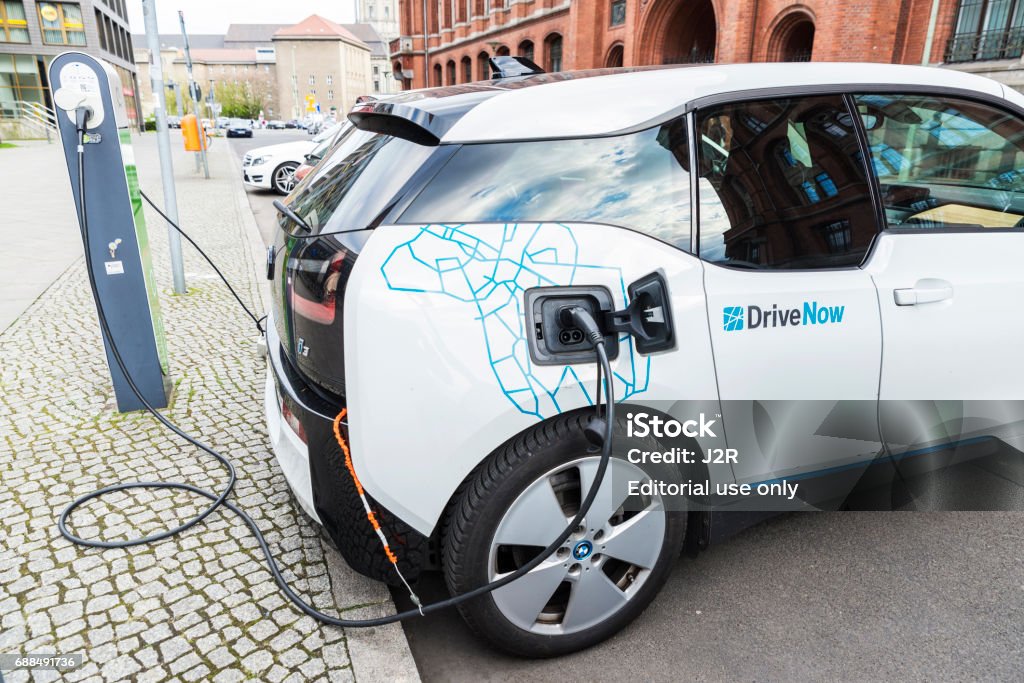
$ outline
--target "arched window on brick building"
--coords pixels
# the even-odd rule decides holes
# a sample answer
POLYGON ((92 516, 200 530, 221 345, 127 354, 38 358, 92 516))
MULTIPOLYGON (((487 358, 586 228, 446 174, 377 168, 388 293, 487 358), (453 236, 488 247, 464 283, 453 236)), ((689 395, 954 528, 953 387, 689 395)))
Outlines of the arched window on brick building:
POLYGON ((433 86, 442 86, 442 65, 438 63, 433 66, 433 86))
POLYGON ((489 54, 485 51, 481 51, 477 57, 478 69, 478 80, 488 80, 490 77, 489 54))
POLYGON ((717 22, 711 0, 681 1, 677 3, 668 19, 664 29, 664 44, 662 50, 662 60, 664 64, 687 63, 709 63, 714 61, 717 42, 717 22))
POLYGON ((813 18, 805 12, 798 11, 791 13, 780 20, 774 30, 768 44, 768 60, 778 62, 811 62, 815 32, 815 26, 813 18))
POLYGON ((524 40, 519 45, 517 49, 517 56, 525 57, 531 61, 535 61, 534 54, 534 43, 530 40, 524 40))
POLYGON ((545 50, 546 54, 545 65, 545 70, 550 73, 562 71, 563 62, 563 39, 560 34, 554 33, 547 37, 545 41, 545 50))
POLYGON ((447 77, 446 85, 456 85, 456 65, 454 60, 449 60, 446 65, 447 77))
POLYGON ((463 82, 465 83, 469 83, 473 81, 473 76, 472 61, 470 57, 466 56, 461 59, 462 66, 463 82))
POLYGON ((616 43, 608 52, 605 62, 605 66, 611 68, 622 67, 624 62, 624 49, 622 43, 616 43))

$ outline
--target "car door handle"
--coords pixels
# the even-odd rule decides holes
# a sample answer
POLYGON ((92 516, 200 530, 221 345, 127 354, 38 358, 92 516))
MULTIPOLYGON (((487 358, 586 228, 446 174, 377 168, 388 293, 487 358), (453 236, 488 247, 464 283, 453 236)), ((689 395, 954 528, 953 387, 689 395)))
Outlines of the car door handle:
POLYGON ((953 289, 952 284, 944 280, 927 278, 920 280, 911 288, 893 289, 894 299, 897 306, 910 306, 951 300, 953 296, 953 289))

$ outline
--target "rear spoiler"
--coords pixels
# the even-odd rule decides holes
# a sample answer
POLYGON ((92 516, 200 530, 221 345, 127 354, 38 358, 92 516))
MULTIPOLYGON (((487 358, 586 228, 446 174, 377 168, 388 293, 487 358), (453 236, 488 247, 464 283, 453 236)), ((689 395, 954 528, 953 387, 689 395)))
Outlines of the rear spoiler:
POLYGON ((498 56, 489 59, 493 78, 489 81, 409 91, 379 99, 368 96, 361 96, 348 115, 348 119, 359 129, 398 137, 426 146, 438 146, 443 137, 468 110, 507 87, 501 84, 502 79, 514 80, 545 72, 534 63, 524 57, 498 56))
POLYGON ((366 101, 355 105, 347 117, 359 129, 398 137, 426 146, 436 146, 440 144, 440 140, 450 127, 438 116, 421 108, 406 103, 387 101, 366 101))

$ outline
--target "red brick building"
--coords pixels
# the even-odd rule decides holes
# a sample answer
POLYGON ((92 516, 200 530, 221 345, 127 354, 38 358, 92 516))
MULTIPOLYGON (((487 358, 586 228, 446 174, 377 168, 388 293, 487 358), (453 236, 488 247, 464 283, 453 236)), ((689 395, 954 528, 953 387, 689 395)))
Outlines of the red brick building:
POLYGON ((495 54, 527 55, 548 71, 682 62, 819 61, 866 61, 916 64, 954 62, 962 68, 993 75, 1013 86, 1016 73, 1024 73, 1020 58, 1024 42, 1024 0, 939 0, 933 17, 934 0, 861 0, 857 2, 769 0, 399 0, 401 37, 391 43, 394 73, 406 89, 468 82, 489 77, 487 58, 495 54), (930 32, 931 39, 926 60, 925 52, 930 32))

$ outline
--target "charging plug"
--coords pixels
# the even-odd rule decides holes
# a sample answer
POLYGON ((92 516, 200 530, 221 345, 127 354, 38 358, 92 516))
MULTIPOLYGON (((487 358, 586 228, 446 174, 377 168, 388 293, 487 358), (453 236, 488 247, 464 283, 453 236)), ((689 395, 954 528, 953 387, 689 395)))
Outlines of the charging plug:
POLYGON ((528 346, 533 362, 539 365, 562 365, 591 363, 595 361, 595 340, 603 339, 609 360, 617 357, 619 342, 614 332, 603 334, 600 323, 606 313, 613 309, 613 301, 610 291, 602 286, 583 286, 582 285, 532 288, 526 292, 526 325, 528 346), (573 309, 579 309, 573 316, 573 309))
POLYGON ((92 108, 87 105, 83 105, 76 108, 74 112, 76 131, 81 134, 85 132, 87 125, 93 114, 92 108))
POLYGON ((585 337, 593 347, 604 341, 604 335, 599 328, 594 316, 587 310, 581 306, 575 305, 563 307, 559 312, 559 320, 563 327, 568 328, 578 328, 582 330, 585 337))

